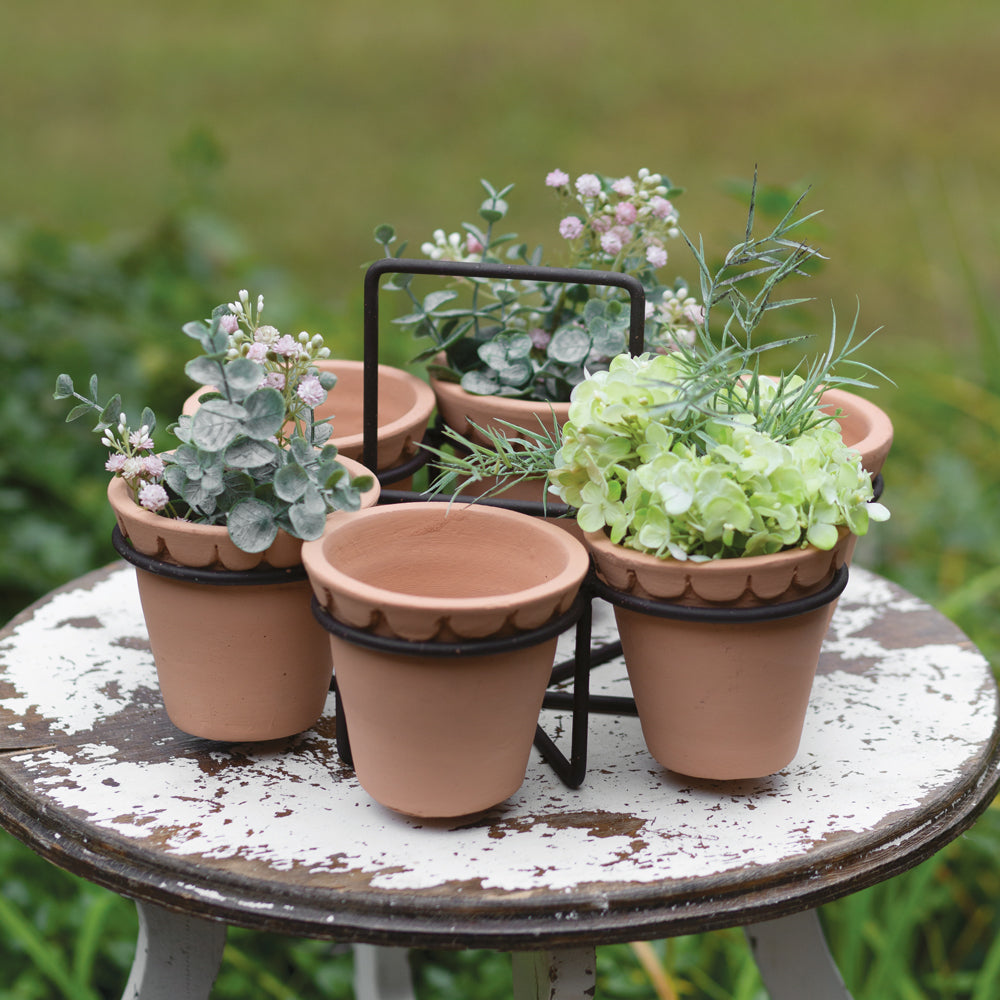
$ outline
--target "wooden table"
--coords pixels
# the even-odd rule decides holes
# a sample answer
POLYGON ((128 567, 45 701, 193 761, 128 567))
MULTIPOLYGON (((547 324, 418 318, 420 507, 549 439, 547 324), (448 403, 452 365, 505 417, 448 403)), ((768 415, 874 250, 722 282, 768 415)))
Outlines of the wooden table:
MULTIPOLYGON (((664 772, 648 755, 633 717, 592 716, 588 776, 582 788, 570 792, 535 754, 521 791, 489 814, 457 823, 403 819, 371 801, 336 755, 333 706, 314 730, 276 744, 226 745, 188 737, 171 726, 162 709, 131 568, 118 563, 55 591, 0 632, 0 823, 50 861, 137 901, 141 939, 126 996, 151 1000, 207 997, 218 968, 227 924, 356 944, 359 996, 408 995, 401 959, 403 947, 486 947, 513 950, 518 997, 578 997, 594 989, 593 946, 745 925, 772 999, 796 996, 807 973, 813 1000, 848 997, 822 939, 814 907, 899 873, 929 856, 968 827, 991 800, 999 780, 996 689, 987 662, 957 629, 928 606, 882 579, 855 568, 826 642, 799 755, 785 771, 768 779, 731 783, 693 781, 664 772)), ((620 660, 595 670, 592 691, 628 693, 620 660)), ((613 636, 613 618, 602 604, 595 609, 596 640, 613 636)), ((546 729, 557 733, 561 720, 547 712, 546 729)))

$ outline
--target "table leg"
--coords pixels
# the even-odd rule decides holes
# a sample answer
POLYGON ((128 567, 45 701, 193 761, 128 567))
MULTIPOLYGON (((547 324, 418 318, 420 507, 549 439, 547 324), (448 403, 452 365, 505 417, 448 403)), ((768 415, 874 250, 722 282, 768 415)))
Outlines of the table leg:
POLYGON ((356 1000, 415 1000, 408 957, 408 949, 357 944, 353 946, 354 964, 354 987, 356 1000))
POLYGON ((225 924, 173 912, 152 904, 136 900, 139 928, 136 954, 122 1000, 207 1000, 221 964, 227 929, 225 924))
POLYGON ((844 983, 828 949, 816 910, 811 910, 745 927, 744 931, 752 950, 770 1000, 800 1000, 807 992, 810 1000, 851 1000, 851 996, 844 983), (803 984, 809 984, 806 991, 803 984))
POLYGON ((551 949, 528 952, 512 952, 513 980, 513 1000, 580 1000, 587 997, 594 998, 596 986, 596 960, 594 947, 551 949))

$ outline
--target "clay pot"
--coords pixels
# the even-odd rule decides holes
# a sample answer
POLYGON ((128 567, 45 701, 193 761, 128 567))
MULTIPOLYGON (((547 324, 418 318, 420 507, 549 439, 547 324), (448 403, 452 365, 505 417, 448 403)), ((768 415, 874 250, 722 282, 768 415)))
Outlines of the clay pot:
MULTIPOLYGON (((832 610, 832 596, 818 607, 795 616, 738 623, 664 618, 617 606, 615 610, 623 652, 646 744, 653 757, 667 769, 693 777, 724 780, 757 778, 777 772, 791 762, 797 752, 813 680, 832 610)), ((584 539, 594 558, 599 579, 618 592, 654 601, 663 608, 769 608, 820 593, 830 584, 845 560, 846 531, 835 550, 794 549, 767 556, 716 560, 703 563, 662 559, 612 544, 604 533, 588 533, 584 539)))
MULTIPOLYGON (((377 469, 384 481, 393 481, 383 473, 411 459, 424 435, 435 405, 435 396, 429 385, 410 373, 387 365, 378 365, 378 387, 377 469)), ((363 448, 363 362, 336 359, 315 362, 317 369, 333 372, 337 376, 338 382, 323 404, 315 409, 316 419, 333 418, 333 434, 330 441, 337 447, 340 456, 361 461, 363 448)), ((183 413, 192 414, 197 410, 201 394, 215 390, 210 387, 201 387, 184 402, 183 413)))
MULTIPOLYGON (((377 469, 381 472, 389 470, 413 457, 426 429, 435 405, 435 396, 429 385, 419 378, 400 369, 386 365, 378 365, 378 404, 377 469)), ((334 434, 332 440, 342 456, 358 460, 362 459, 363 439, 363 361, 328 360, 315 363, 318 368, 336 374, 338 381, 325 403, 316 409, 316 418, 333 417, 334 434)))
POLYGON ((330 643, 358 781, 378 802, 400 812, 423 817, 452 817, 485 810, 513 794, 523 781, 543 697, 555 657, 556 637, 534 639, 532 633, 568 610, 588 569, 588 553, 578 541, 543 520, 492 507, 423 502, 369 509, 349 517, 331 519, 322 539, 303 545, 303 559, 319 604, 332 619, 330 643), (508 636, 530 645, 505 651, 477 652, 476 641, 508 636), (373 637, 386 637, 388 649, 371 648, 373 637))
MULTIPOLYGON (((118 550, 136 566, 139 593, 165 708, 174 725, 191 735, 221 741, 261 741, 290 736, 314 725, 324 710, 332 669, 326 637, 311 615, 309 586, 301 565, 302 541, 282 532, 265 553, 245 553, 232 543, 224 526, 200 525, 156 515, 136 505, 123 479, 113 478, 107 492, 125 543, 118 550)), ((368 507, 378 501, 378 483, 361 498, 368 507)), ((368 474, 359 463, 343 460, 353 476, 368 474)))
MULTIPOLYGON (((515 434, 507 424, 533 432, 545 431, 552 434, 554 422, 561 428, 569 418, 569 402, 552 403, 498 396, 481 396, 468 393, 458 383, 447 382, 431 377, 430 385, 435 395, 439 414, 444 423, 468 439, 481 443, 486 443, 485 437, 473 429, 472 424, 511 435, 515 434)), ((545 498, 546 484, 541 481, 526 481, 505 487, 498 493, 492 493, 499 481, 492 479, 479 482, 474 488, 476 494, 502 495, 506 500, 541 502, 545 498)), ((570 519, 563 525, 571 527, 574 522, 570 519)))
POLYGON ((893 426, 889 417, 881 408, 863 397, 840 389, 830 389, 823 393, 820 406, 829 412, 842 411, 837 418, 845 444, 861 453, 863 467, 873 478, 879 474, 892 444, 893 436, 893 426))

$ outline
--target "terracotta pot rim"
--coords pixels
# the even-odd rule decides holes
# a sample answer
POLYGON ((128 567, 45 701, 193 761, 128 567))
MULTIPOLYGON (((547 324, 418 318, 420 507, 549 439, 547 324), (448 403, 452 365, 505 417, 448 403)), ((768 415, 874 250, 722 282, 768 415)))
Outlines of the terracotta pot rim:
MULTIPOLYGON (((386 439, 398 434, 404 434, 412 429, 428 422, 436 404, 436 397, 430 385, 415 375, 397 367, 378 363, 378 381, 381 386, 384 377, 387 382, 412 391, 415 402, 409 412, 393 421, 378 424, 377 440, 386 439)), ((317 363, 319 369, 359 372, 364 370, 364 361, 340 359, 328 359, 317 363)), ((337 435, 335 430, 333 439, 341 450, 363 447, 363 432, 349 435, 337 435)))
MULTIPOLYGON (((589 568, 589 557, 583 545, 566 531, 537 518, 496 507, 472 504, 451 504, 446 501, 421 501, 369 508, 345 518, 331 518, 323 538, 303 544, 302 557, 319 601, 336 620, 355 627, 367 628, 371 622, 352 620, 360 613, 356 610, 345 617, 337 602, 349 601, 352 608, 366 607, 385 624, 386 632, 407 639, 473 637, 475 627, 463 620, 481 615, 504 622, 514 631, 538 627, 571 605, 589 568), (395 521, 412 524, 418 534, 423 523, 441 524, 442 511, 458 517, 505 522, 521 547, 531 546, 531 539, 541 540, 557 556, 558 565, 550 578, 523 588, 482 596, 464 597, 415 594, 366 582, 340 569, 330 552, 339 536, 348 536, 362 527, 395 521), (434 624, 419 635, 402 621, 416 612, 434 624), (513 622, 515 615, 524 623, 513 622)), ((496 633, 484 630, 479 637, 496 633)))
MULTIPOLYGON (((123 536, 143 555, 179 565, 200 568, 219 566, 226 570, 240 571, 263 567, 283 569, 300 563, 302 541, 281 530, 271 547, 259 553, 242 552, 231 540, 226 525, 207 525, 166 517, 147 510, 134 502, 127 485, 121 477, 115 476, 108 482, 108 497, 123 536), (196 540, 205 546, 209 556, 192 560, 186 553, 177 551, 181 539, 196 540)), ((343 457, 337 457, 353 477, 372 474, 357 461, 343 457)), ((380 493, 380 486, 376 478, 372 487, 361 495, 361 505, 375 505, 380 493)))
POLYGON ((894 428, 890 417, 882 408, 867 398, 843 389, 829 389, 824 391, 820 399, 821 409, 833 411, 841 409, 846 417, 853 415, 863 418, 868 428, 863 438, 848 446, 861 454, 866 460, 865 469, 874 475, 878 473, 891 445, 894 435, 894 428), (877 467, 869 468, 869 464, 877 467))
POLYGON ((846 560, 852 537, 846 528, 840 527, 838 543, 831 550, 821 550, 809 545, 760 556, 734 557, 698 562, 659 557, 612 543, 605 532, 584 533, 584 542, 593 555, 599 578, 611 588, 635 596, 693 606, 711 607, 716 606, 750 607, 790 600, 816 592, 826 586, 846 560))

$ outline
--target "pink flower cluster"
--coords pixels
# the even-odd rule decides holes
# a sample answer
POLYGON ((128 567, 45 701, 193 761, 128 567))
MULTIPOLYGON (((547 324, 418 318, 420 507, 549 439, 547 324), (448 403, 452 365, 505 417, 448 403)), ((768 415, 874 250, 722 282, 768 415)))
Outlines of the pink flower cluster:
POLYGON ((666 289, 658 302, 646 302, 646 318, 654 332, 651 345, 660 353, 665 353, 683 346, 692 346, 696 341, 698 330, 704 323, 705 313, 704 306, 688 293, 688 289, 682 286, 675 290, 666 289))
POLYGON ((129 431, 126 417, 122 413, 116 429, 108 428, 103 432, 102 443, 113 449, 105 464, 105 469, 124 479, 136 495, 138 502, 147 509, 155 512, 164 508, 170 502, 166 491, 160 484, 165 468, 164 460, 153 452, 155 445, 147 426, 143 425, 136 431, 129 431))
POLYGON ((679 234, 676 211, 666 196, 668 189, 661 176, 642 168, 635 177, 604 178, 594 173, 580 174, 574 182, 564 170, 554 169, 546 175, 545 183, 564 197, 572 206, 572 212, 563 217, 559 225, 559 235, 572 243, 576 262, 592 266, 611 266, 633 269, 646 263, 655 269, 665 266, 668 256, 665 243, 679 234))

